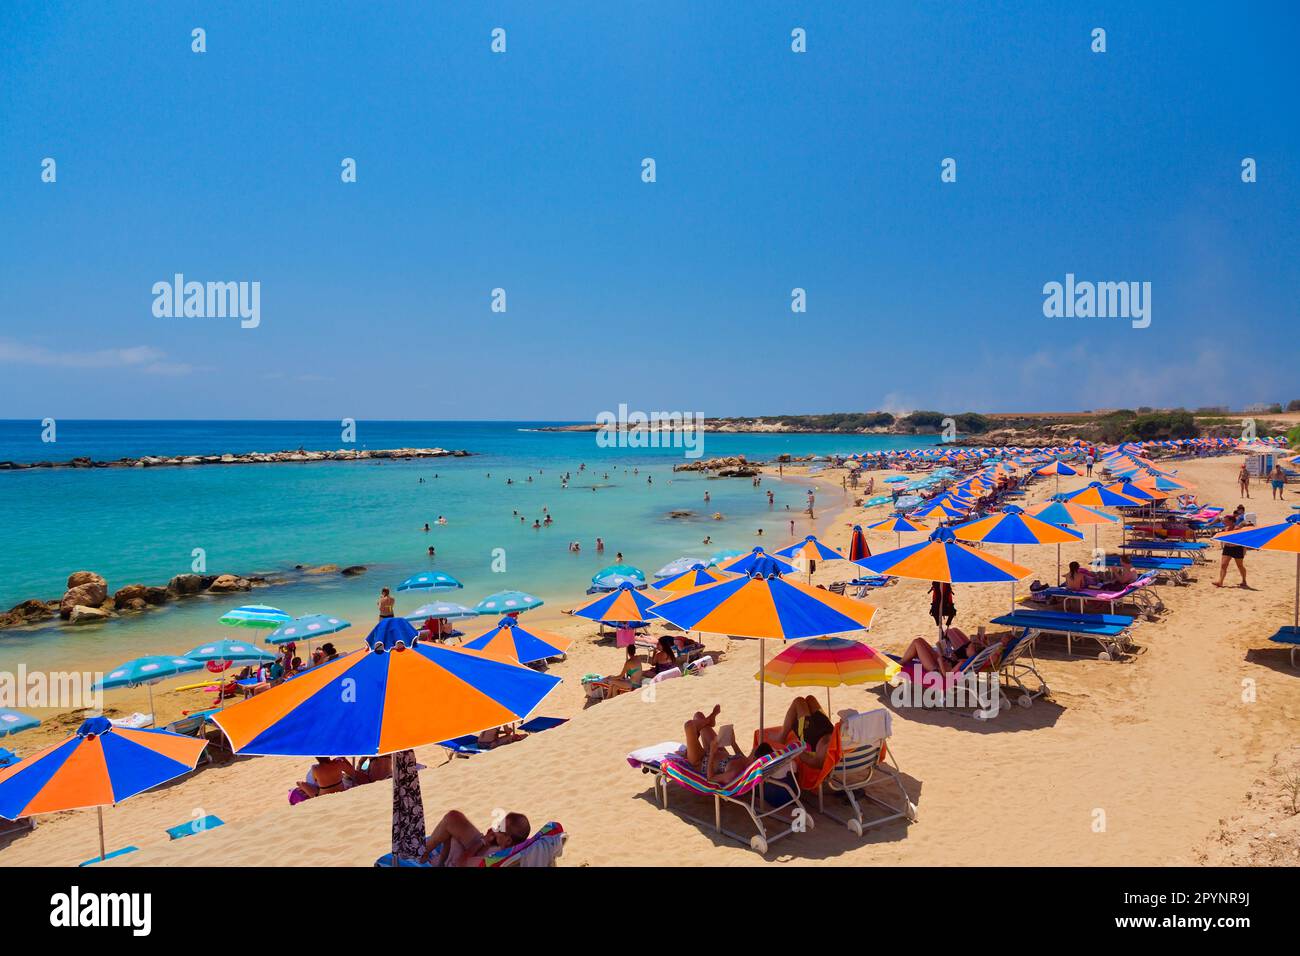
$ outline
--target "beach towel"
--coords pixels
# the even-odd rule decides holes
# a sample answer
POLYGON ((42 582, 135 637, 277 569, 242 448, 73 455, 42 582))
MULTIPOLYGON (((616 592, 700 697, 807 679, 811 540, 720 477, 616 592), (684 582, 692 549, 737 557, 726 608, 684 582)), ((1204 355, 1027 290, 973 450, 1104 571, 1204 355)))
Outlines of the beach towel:
POLYGON ((542 826, 535 834, 516 846, 493 851, 482 858, 478 864, 482 867, 497 867, 509 864, 524 867, 550 867, 563 850, 563 826, 553 821, 542 826))
POLYGON ((682 671, 680 667, 674 667, 658 673, 650 679, 650 683, 657 683, 662 681, 682 677, 682 671))
POLYGON ((110 722, 114 727, 129 729, 139 729, 149 727, 153 722, 153 715, 136 712, 124 717, 111 719, 110 722))
POLYGON ((666 757, 684 755, 686 751, 685 745, 678 742, 663 742, 654 745, 637 749, 627 755, 627 761, 634 768, 639 768, 644 765, 659 765, 666 757))
POLYGON ((852 710, 840 711, 842 727, 845 739, 850 747, 863 746, 892 736, 892 714, 889 710, 881 708, 862 714, 852 710))
POLYGON ((423 804, 415 756, 411 749, 395 753, 392 760, 393 792, 392 853, 397 857, 415 858, 424 850, 426 831, 423 804))

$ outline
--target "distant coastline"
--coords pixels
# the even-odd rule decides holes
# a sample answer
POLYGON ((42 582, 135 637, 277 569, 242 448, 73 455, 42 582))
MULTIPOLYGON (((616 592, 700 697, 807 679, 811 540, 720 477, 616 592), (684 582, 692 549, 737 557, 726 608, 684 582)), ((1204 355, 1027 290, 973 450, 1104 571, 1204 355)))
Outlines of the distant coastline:
POLYGON ((471 452, 464 450, 450 450, 439 448, 398 448, 393 449, 314 451, 305 450, 213 455, 180 455, 127 457, 111 460, 97 460, 84 456, 62 461, 19 462, 13 461, 0 461, 0 470, 52 469, 57 468, 135 468, 238 464, 303 463, 330 461, 352 461, 376 459, 415 459, 471 456, 471 452))

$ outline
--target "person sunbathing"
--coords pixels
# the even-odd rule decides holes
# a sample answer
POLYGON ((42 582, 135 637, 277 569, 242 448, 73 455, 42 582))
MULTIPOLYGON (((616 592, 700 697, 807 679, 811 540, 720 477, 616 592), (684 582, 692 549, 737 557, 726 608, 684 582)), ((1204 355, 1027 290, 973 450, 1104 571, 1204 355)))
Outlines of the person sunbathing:
POLYGON ((477 740, 477 746, 481 749, 491 749, 498 746, 524 739, 526 735, 516 731, 511 727, 494 727, 479 733, 477 740))
POLYGON ((753 762, 773 752, 773 748, 765 742, 758 745, 752 754, 746 754, 738 745, 731 724, 716 730, 716 720, 721 708, 716 704, 708 716, 698 711, 684 725, 688 763, 714 785, 726 786, 743 774, 753 762))
POLYGON ((658 674, 670 670, 679 666, 676 647, 672 637, 663 634, 659 639, 651 656, 650 662, 652 674, 658 674))
POLYGON ((356 771, 351 762, 344 758, 316 757, 317 763, 308 770, 306 779, 297 783, 296 790, 301 795, 296 801, 291 792, 291 804, 322 795, 339 792, 349 788, 355 781, 356 771))
POLYGON ((945 675, 951 671, 959 668, 966 659, 974 656, 987 645, 980 638, 972 639, 957 627, 948 627, 939 641, 932 645, 922 638, 914 639, 900 659, 899 664, 904 667, 914 662, 919 662, 924 672, 937 672, 945 675))
POLYGON ((531 827, 527 817, 517 812, 508 813, 496 824, 481 833, 461 811, 453 810, 446 813, 426 839, 424 851, 419 855, 419 862, 426 863, 432 861, 437 866, 465 867, 478 866, 486 856, 496 850, 517 846, 529 838, 531 827))
POLYGON ((787 739, 792 733, 802 741, 806 748, 797 758, 801 763, 820 768, 824 764, 827 752, 833 737, 834 725, 822 710, 818 701, 813 695, 794 699, 787 710, 782 727, 782 740, 787 739))
POLYGON ((1113 576, 1112 580, 1114 584, 1122 588, 1127 586, 1138 580, 1139 576, 1138 571, 1134 568, 1131 558, 1127 555, 1121 556, 1119 568, 1113 576))
POLYGON ((1089 570, 1083 567, 1076 561, 1070 561, 1069 570, 1064 582, 1067 589, 1074 591, 1080 591, 1095 588, 1098 582, 1097 576, 1089 570))
POLYGON ((604 682, 608 688, 610 697, 629 692, 640 687, 645 679, 644 663, 636 652, 636 647, 634 643, 628 645, 625 663, 619 674, 607 677, 604 682))

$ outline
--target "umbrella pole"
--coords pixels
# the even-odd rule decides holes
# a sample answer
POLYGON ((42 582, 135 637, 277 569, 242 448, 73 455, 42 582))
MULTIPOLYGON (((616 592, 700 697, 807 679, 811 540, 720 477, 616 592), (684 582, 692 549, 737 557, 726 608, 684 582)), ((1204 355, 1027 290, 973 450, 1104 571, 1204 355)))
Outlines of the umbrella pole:
POLYGON ((152 689, 153 683, 147 683, 150 713, 150 727, 157 727, 156 712, 154 704, 152 689))
POLYGON ((763 640, 759 638, 758 643, 760 654, 760 686, 759 731, 760 743, 764 738, 763 734, 764 726, 765 690, 765 656, 763 644, 763 640))
POLYGON ((1293 621, 1296 628, 1300 631, 1300 553, 1297 553, 1297 566, 1296 589, 1295 611, 1293 621))
POLYGON ((98 829, 100 856, 101 861, 106 860, 106 853, 104 833, 102 806, 97 806, 98 829))
POLYGON ((1056 573, 1056 583, 1059 588, 1061 582, 1060 569, 1060 564, 1061 546, 1058 541, 1057 548, 1056 573))
MULTIPOLYGON (((1016 582, 1014 577, 1011 583, 1011 611, 1015 612, 1015 604, 1016 582)), ((1015 561, 1015 545, 1012 543, 1012 555, 1011 559, 1013 564, 1015 561)))

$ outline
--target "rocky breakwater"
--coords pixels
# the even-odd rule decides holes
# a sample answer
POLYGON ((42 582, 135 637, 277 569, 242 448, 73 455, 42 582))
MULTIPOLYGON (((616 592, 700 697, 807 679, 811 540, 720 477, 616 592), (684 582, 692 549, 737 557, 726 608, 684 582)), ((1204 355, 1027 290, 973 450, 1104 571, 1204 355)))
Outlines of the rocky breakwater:
MULTIPOLYGON (((0 629, 36 625, 57 620, 73 625, 95 623, 146 610, 190 597, 239 593, 289 580, 289 575, 273 578, 262 575, 208 574, 187 573, 173 576, 164 587, 138 583, 128 584, 110 592, 108 583, 103 576, 91 571, 77 571, 68 576, 65 592, 61 598, 49 600, 29 599, 0 614, 0 629)), ((298 566, 295 570, 305 574, 337 573, 346 576, 354 576, 366 572, 365 566, 355 565, 340 569, 332 565, 313 568, 298 566)))
POLYGON ((744 455, 715 458, 674 465, 673 472, 704 472, 712 476, 725 478, 736 477, 754 477, 758 475, 761 463, 748 461, 744 455))
POLYGON ((62 468, 135 468, 245 464, 294 463, 396 459, 401 460, 447 457, 465 457, 472 454, 465 450, 450 450, 439 448, 400 448, 396 449, 341 449, 334 451, 304 451, 252 452, 241 454, 154 456, 101 461, 85 457, 79 457, 59 462, 51 461, 29 462, 0 461, 0 470, 16 470, 62 468))

